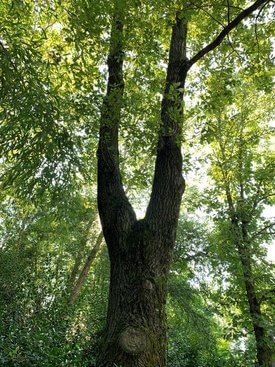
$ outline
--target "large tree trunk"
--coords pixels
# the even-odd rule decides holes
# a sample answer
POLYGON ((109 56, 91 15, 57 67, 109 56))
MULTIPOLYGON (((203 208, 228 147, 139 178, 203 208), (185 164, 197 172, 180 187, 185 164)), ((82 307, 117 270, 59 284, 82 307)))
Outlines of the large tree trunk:
POLYGON ((130 232, 124 248, 111 254, 111 270, 109 304, 107 320, 107 327, 102 354, 99 359, 99 366, 113 366, 113 362, 120 366, 142 366, 147 367, 166 366, 166 319, 165 310, 167 278, 171 246, 164 251, 160 251, 162 243, 159 237, 154 233, 146 221, 137 221, 133 226, 130 232))

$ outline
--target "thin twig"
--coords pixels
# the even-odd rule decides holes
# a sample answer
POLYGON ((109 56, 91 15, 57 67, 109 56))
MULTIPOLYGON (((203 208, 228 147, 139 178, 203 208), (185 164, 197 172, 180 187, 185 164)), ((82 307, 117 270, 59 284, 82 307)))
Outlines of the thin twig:
POLYGON ((202 10, 204 12, 212 19, 217 23, 223 27, 224 29, 225 27, 225 25, 213 16, 210 12, 206 10, 202 7, 195 4, 193 4, 195 8, 202 10))

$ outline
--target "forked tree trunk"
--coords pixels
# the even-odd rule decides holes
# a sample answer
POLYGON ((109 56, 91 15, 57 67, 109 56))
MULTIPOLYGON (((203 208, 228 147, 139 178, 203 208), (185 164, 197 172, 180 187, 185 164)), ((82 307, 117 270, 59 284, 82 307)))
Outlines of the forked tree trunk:
POLYGON ((111 266, 110 289, 106 330, 102 349, 96 366, 105 367, 121 366, 126 367, 166 367, 167 343, 167 333, 165 309, 167 278, 173 246, 175 241, 176 230, 181 200, 184 189, 184 181, 182 177, 182 160, 179 141, 181 130, 179 122, 182 118, 182 92, 176 90, 170 99, 170 86, 183 89, 186 74, 182 71, 186 58, 185 54, 186 26, 183 20, 178 18, 173 28, 165 94, 162 105, 162 121, 151 197, 145 218, 138 221, 123 189, 119 167, 118 142, 118 130, 122 97, 124 86, 122 73, 123 57, 122 47, 123 41, 123 10, 120 3, 116 5, 111 37, 111 46, 108 60, 109 74, 107 93, 103 106, 98 153, 98 205, 104 236, 108 247, 111 266), (178 117, 173 119, 172 115, 178 117))
POLYGON ((139 221, 134 224, 125 244, 125 249, 117 252, 111 256, 111 270, 109 304, 107 320, 107 331, 105 337, 103 350, 99 359, 99 366, 113 366, 114 361, 118 366, 145 366, 149 367, 160 366, 166 366, 166 356, 167 352, 165 303, 166 299, 167 276, 171 247, 165 251, 160 251, 161 243, 157 237, 153 235, 150 226, 144 221, 139 221))

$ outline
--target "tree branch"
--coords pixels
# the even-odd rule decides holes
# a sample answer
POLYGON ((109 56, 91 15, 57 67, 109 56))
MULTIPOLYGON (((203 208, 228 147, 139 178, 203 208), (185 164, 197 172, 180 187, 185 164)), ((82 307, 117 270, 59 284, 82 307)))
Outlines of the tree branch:
POLYGON ((210 12, 203 8, 203 7, 196 4, 193 4, 194 8, 201 10, 204 12, 212 19, 217 23, 223 27, 223 28, 225 27, 224 24, 217 19, 213 16, 212 16, 210 12))
POLYGON ((121 117, 121 112, 123 101, 124 84, 123 73, 123 63, 124 59, 123 46, 123 30, 125 14, 125 2, 117 1, 115 5, 110 41, 110 49, 107 63, 109 78, 108 76, 107 92, 104 99, 101 113, 99 147, 97 152, 98 158, 98 208, 104 235, 108 247, 116 248, 123 242, 122 237, 127 234, 128 230, 136 219, 134 211, 127 198, 122 184, 122 180, 119 163, 118 133, 121 117))
POLYGON ((187 73, 187 68, 181 67, 187 62, 186 51, 187 23, 185 19, 178 13, 172 29, 172 34, 170 44, 169 59, 166 78, 166 84, 161 107, 161 121, 158 144, 158 149, 155 167, 152 192, 146 214, 146 218, 150 223, 164 231, 169 227, 169 230, 176 227, 182 195, 184 190, 184 181, 182 175, 182 160, 180 143, 181 137, 181 127, 183 115, 183 108, 182 103, 184 86, 187 73))
POLYGON ((260 58, 260 50, 258 36, 258 18, 260 17, 261 13, 265 7, 266 5, 265 3, 260 9, 256 17, 255 26, 255 36, 257 45, 258 61, 260 58))
POLYGON ((82 237, 78 245, 78 252, 70 275, 68 280, 67 289, 72 289, 74 285, 81 263, 83 255, 84 250, 89 238, 90 234, 91 228, 95 220, 95 212, 94 214, 90 219, 85 230, 85 234, 82 237))
POLYGON ((101 231, 98 236, 95 243, 94 247, 91 249, 90 253, 87 258, 82 270, 77 281, 75 285, 71 291, 69 299, 69 304, 73 305, 76 301, 84 284, 87 279, 87 277, 92 265, 95 258, 98 253, 103 240, 103 235, 102 231, 101 231))
POLYGON ((227 11, 228 25, 230 22, 230 2, 231 1, 227 0, 227 11))
POLYGON ((268 2, 270 2, 266 0, 257 0, 256 2, 249 7, 245 9, 227 25, 213 41, 202 49, 188 61, 188 68, 189 68, 198 61, 204 56, 211 51, 215 49, 234 28, 236 28, 239 23, 245 18, 251 14, 260 7, 268 2))
POLYGON ((252 202, 253 206, 254 211, 260 203, 264 200, 269 198, 275 196, 275 193, 263 193, 260 197, 260 185, 259 188, 256 193, 255 198, 256 199, 252 202))
POLYGON ((269 234, 269 235, 274 233, 270 232, 267 232, 268 229, 273 229, 271 228, 275 227, 275 223, 269 223, 265 225, 265 226, 255 233, 254 234, 251 238, 250 241, 252 241, 261 235, 269 234))

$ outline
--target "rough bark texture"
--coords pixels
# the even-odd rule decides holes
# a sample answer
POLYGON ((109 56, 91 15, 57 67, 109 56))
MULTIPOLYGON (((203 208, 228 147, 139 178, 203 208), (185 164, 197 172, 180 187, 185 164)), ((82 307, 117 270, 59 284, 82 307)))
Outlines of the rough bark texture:
POLYGON ((138 221, 123 189, 119 167, 118 142, 118 128, 120 119, 121 99, 124 87, 122 71, 123 59, 122 49, 123 15, 117 8, 112 30, 110 55, 108 59, 109 75, 107 94, 104 101, 101 123, 98 153, 98 205, 104 236, 108 247, 111 266, 109 301, 106 330, 102 350, 97 363, 99 367, 121 366, 126 367, 166 367, 167 343, 167 334, 165 307, 167 288, 167 278, 172 251, 175 240, 177 224, 181 200, 184 188, 184 181, 182 177, 182 161, 179 136, 181 132, 179 122, 182 117, 182 94, 177 88, 183 88, 186 74, 182 72, 182 65, 186 61, 185 50, 186 24, 178 18, 173 28, 166 88, 162 106, 162 117, 152 194, 145 218, 138 221))

